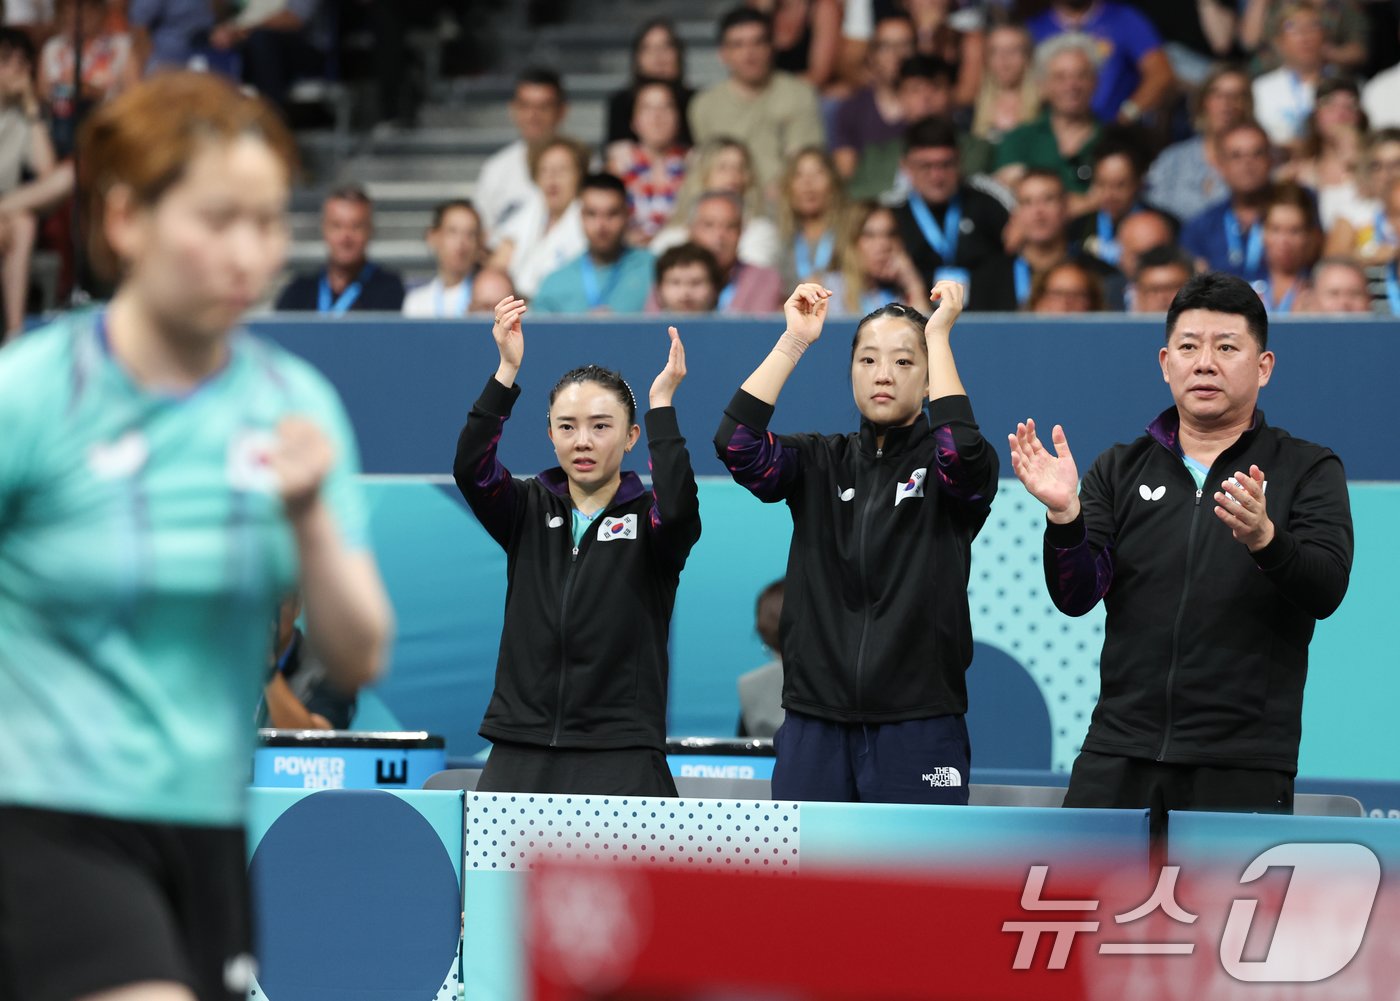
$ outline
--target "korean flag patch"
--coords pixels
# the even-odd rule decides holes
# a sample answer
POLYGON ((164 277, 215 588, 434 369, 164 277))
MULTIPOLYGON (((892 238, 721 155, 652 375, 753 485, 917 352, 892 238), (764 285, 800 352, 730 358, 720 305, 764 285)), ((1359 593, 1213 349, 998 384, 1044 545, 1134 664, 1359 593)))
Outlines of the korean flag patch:
POLYGON ((637 535, 637 515, 633 513, 620 517, 605 517, 599 526, 597 538, 599 542, 606 542, 627 539, 635 539, 637 535))
POLYGON ((914 497, 923 497, 927 468, 920 468, 912 471, 908 479, 896 485, 895 504, 896 508, 904 499, 914 497))

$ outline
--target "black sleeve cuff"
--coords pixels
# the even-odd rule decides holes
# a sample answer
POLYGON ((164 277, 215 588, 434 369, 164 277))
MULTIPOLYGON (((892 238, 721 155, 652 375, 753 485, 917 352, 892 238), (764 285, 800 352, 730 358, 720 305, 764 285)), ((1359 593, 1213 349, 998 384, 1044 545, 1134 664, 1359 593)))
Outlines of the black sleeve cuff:
POLYGON ((515 403, 522 391, 518 382, 509 387, 502 386, 493 375, 487 382, 476 404, 476 408, 487 414, 502 418, 509 418, 515 403))
POLYGON ((731 400, 726 410, 727 414, 740 424, 759 432, 766 431, 774 413, 774 405, 763 402, 740 388, 731 400))
POLYGON ((935 428, 952 424, 963 424, 976 427, 976 423, 969 399, 966 395, 954 395, 939 398, 930 402, 928 406, 929 421, 931 426, 935 428))
POLYGON ((1078 516, 1070 523, 1060 524, 1049 521, 1047 516, 1045 535, 1045 543, 1054 549, 1072 549, 1084 543, 1087 537, 1087 529, 1082 509, 1078 516))
POLYGON ((1276 527, 1274 537, 1267 546, 1251 554, 1257 566, 1266 572, 1279 568, 1291 558, 1296 548, 1296 541, 1291 535, 1276 527))
POLYGON ((644 422, 648 441, 669 438, 681 438, 682 434, 679 428, 676 409, 672 406, 649 409, 644 415, 644 422))

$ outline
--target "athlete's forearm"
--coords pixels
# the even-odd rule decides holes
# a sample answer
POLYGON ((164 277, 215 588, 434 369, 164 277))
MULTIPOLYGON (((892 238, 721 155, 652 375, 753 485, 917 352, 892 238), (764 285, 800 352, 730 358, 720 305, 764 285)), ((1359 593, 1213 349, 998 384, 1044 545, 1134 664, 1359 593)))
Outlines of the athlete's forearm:
POLYGON ((335 681, 350 689, 373 682, 384 666, 393 628, 393 614, 372 556, 368 551, 353 551, 346 546, 328 506, 318 498, 292 524, 301 566, 301 580, 307 620, 307 630, 335 681))

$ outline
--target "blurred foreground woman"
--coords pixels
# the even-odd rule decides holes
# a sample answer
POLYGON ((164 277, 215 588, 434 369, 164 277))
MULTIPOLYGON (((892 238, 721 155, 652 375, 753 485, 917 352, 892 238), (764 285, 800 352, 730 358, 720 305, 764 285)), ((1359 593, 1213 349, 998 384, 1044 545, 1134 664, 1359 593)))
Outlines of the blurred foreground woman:
POLYGON ((118 289, 107 308, 68 315, 0 351, 0 765, 0 998, 30 1001, 226 1001, 245 997, 252 969, 249 951, 243 822, 255 714, 277 604, 301 580, 309 629, 332 675, 349 688, 379 673, 392 618, 367 541, 354 440, 336 392, 305 363, 240 331, 236 325, 282 267, 287 241, 286 211, 295 147, 274 111, 212 76, 174 72, 144 82, 90 116, 79 139, 91 254, 118 289))

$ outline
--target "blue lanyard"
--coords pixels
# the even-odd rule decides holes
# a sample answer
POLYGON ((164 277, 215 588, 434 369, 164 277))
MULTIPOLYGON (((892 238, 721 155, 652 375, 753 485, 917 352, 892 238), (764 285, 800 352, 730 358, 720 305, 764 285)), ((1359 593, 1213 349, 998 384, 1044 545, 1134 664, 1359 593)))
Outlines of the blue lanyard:
POLYGON ((1224 226, 1230 264, 1238 268, 1242 263, 1245 271, 1252 272, 1258 269, 1263 252, 1262 227, 1258 222, 1250 227, 1247 247, 1242 245, 1242 236, 1238 221, 1233 211, 1227 207, 1224 218, 1224 226))
POLYGON ((1098 257, 1109 264, 1117 265, 1121 256, 1121 248, 1116 238, 1113 222, 1106 211, 1101 210, 1097 213, 1098 257))
POLYGON ((1400 262, 1393 262, 1385 270, 1387 297, 1392 315, 1400 317, 1400 279, 1397 275, 1397 267, 1400 262))
POLYGON ((1022 256, 1017 256, 1013 261, 1013 272, 1016 298, 1018 307, 1025 305, 1030 296, 1032 280, 1031 270, 1027 261, 1022 256))
POLYGON ((356 281, 347 286, 338 297, 333 298, 327 275, 323 273, 319 283, 318 296, 318 312, 339 315, 346 313, 359 298, 363 288, 363 283, 370 278, 374 270, 374 265, 367 263, 363 267, 356 281))
POLYGON ((600 287, 597 270, 589 254, 585 252, 579 259, 580 275, 588 308, 595 309, 604 305, 616 289, 622 277, 622 257, 610 267, 605 286, 600 287))
POLYGON ((1379 244, 1396 244, 1396 235, 1390 226, 1384 210, 1378 210, 1374 225, 1374 241, 1379 244))
POLYGON ((1291 98, 1291 107, 1283 111, 1284 115, 1288 120, 1292 128, 1296 131, 1300 129, 1312 110, 1312 103, 1309 99, 1299 76, 1291 70, 1285 75, 1290 84, 1291 98))
POLYGON ((829 231, 823 234, 816 247, 815 256, 812 252, 809 244, 803 235, 797 235, 794 240, 794 259, 797 278, 802 281, 828 270, 831 264, 834 248, 834 234, 829 231))
POLYGON ((466 316, 471 299, 473 287, 473 280, 467 276, 460 284, 460 293, 455 307, 450 313, 446 305, 445 288, 440 278, 436 280, 434 295, 434 316, 438 318, 466 316))
POLYGON ((743 265, 736 264, 731 281, 720 291, 717 302, 716 311, 726 311, 735 297, 739 278, 743 265))
POLYGON ((1267 314, 1282 314, 1291 313, 1298 288, 1302 281, 1300 277, 1291 284, 1288 291, 1275 307, 1274 305, 1270 281, 1266 279, 1256 282, 1254 286, 1264 303, 1267 314))
POLYGON ((950 202, 946 211, 944 225, 939 229, 925 200, 916 191, 909 194, 909 206, 914 219, 926 241, 939 256, 944 263, 950 264, 954 262, 960 229, 961 213, 960 199, 956 197, 950 202))

